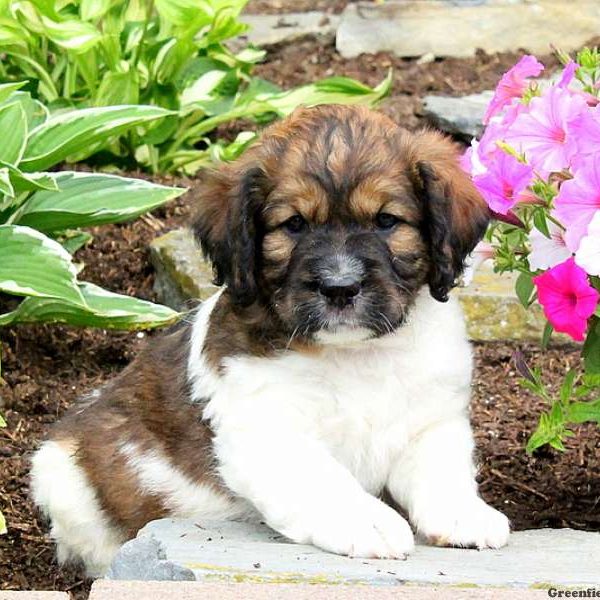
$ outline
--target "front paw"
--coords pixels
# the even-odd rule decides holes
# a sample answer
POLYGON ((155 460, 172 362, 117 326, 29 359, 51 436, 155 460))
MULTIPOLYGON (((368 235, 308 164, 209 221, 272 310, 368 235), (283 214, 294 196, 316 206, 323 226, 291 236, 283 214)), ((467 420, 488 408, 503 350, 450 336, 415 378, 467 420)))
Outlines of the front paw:
POLYGON ((371 496, 367 496, 357 502, 345 503, 337 507, 334 512, 321 515, 311 537, 314 545, 331 552, 353 557, 399 559, 403 559, 414 549, 414 538, 410 526, 401 515, 378 499, 371 496))
POLYGON ((507 544, 510 530, 508 519, 501 513, 488 505, 478 497, 473 500, 461 502, 450 502, 436 506, 420 513, 413 521, 419 533, 425 537, 430 543, 440 546, 452 546, 470 548, 499 548, 507 544))

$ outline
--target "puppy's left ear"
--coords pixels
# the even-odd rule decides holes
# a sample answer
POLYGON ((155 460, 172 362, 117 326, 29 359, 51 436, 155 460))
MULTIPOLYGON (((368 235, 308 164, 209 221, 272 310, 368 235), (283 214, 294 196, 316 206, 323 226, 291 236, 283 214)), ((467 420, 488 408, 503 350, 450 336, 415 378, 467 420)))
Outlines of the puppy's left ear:
POLYGON ((456 281, 464 269, 464 261, 483 236, 489 222, 490 214, 487 205, 474 186, 468 174, 464 172, 459 163, 459 151, 456 145, 441 134, 427 131, 411 135, 407 153, 412 163, 415 186, 424 206, 424 231, 429 240, 431 259, 431 267, 429 275, 429 284, 431 295, 437 300, 443 302, 447 301, 449 291, 456 285, 456 281))

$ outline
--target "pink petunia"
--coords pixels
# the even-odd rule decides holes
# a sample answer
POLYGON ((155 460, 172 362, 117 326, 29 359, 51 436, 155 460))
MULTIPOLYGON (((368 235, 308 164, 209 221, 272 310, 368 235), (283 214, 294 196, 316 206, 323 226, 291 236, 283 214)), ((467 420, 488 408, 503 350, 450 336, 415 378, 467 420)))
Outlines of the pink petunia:
POLYGON ((560 79, 557 85, 561 88, 567 88, 572 81, 575 75, 577 70, 580 66, 571 59, 565 67, 560 79))
POLYGON ((499 113, 503 108, 511 103, 514 99, 522 97, 528 86, 528 78, 537 76, 543 71, 544 67, 534 56, 528 55, 524 55, 512 68, 503 75, 487 108, 484 118, 484 124, 487 124, 493 116, 499 113))
POLYGON ((572 252, 577 252, 582 238, 587 235, 587 229, 596 212, 600 209, 600 153, 596 152, 594 156, 585 161, 577 170, 574 178, 563 182, 555 201, 554 215, 566 229, 565 239, 568 247, 572 252))
POLYGON ((543 308, 544 314, 556 331, 568 334, 576 341, 584 341, 589 317, 594 314, 600 298, 600 294, 590 284, 586 272, 576 265, 573 257, 532 279, 537 289, 538 299, 543 308))
POLYGON ((583 108, 577 118, 570 122, 569 127, 569 132, 576 142, 577 148, 577 152, 573 159, 572 164, 575 169, 579 169, 588 156, 596 154, 600 148, 600 112, 598 108, 593 109, 589 108, 583 108))
POLYGON ((531 182, 533 175, 533 168, 521 163, 515 157, 504 152, 499 152, 485 173, 474 177, 473 182, 488 204, 491 210, 505 216, 519 200, 519 194, 524 191, 531 182))
POLYGON ((518 151, 525 154, 528 162, 537 170, 542 173, 558 172, 569 166, 573 157, 577 151, 577 143, 569 128, 571 123, 578 118, 582 110, 587 110, 587 106, 581 97, 573 94, 568 90, 553 86, 546 90, 541 96, 533 98, 529 105, 529 110, 518 115, 504 138, 518 151))

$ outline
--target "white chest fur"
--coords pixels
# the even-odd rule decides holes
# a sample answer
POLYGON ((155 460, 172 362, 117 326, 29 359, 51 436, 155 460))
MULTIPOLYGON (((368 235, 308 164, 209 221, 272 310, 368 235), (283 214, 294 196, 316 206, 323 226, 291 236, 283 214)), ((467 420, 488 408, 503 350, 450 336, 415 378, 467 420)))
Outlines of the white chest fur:
POLYGON ((291 353, 275 358, 238 357, 227 360, 225 375, 219 382, 205 411, 219 435, 241 435, 248 430, 275 430, 300 432, 324 445, 335 459, 349 470, 367 491, 375 494, 385 485, 391 465, 413 437, 431 424, 463 411, 468 404, 471 369, 471 356, 460 311, 455 301, 440 305, 423 292, 413 310, 410 322, 394 334, 381 339, 347 345, 329 344, 316 354, 291 353))

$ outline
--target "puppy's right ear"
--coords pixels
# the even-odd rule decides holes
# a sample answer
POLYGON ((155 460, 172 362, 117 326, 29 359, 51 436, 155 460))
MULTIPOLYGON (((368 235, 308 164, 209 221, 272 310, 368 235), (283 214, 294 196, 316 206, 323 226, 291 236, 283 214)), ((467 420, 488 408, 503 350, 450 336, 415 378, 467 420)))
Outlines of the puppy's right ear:
POLYGON ((257 298, 256 270, 257 246, 256 217, 263 196, 264 172, 254 164, 243 160, 228 164, 223 164, 218 168, 204 171, 199 180, 195 201, 197 212, 192 226, 196 239, 200 242, 204 255, 210 259, 213 265, 215 285, 226 284, 233 300, 237 304, 244 306, 252 304, 257 298))

